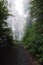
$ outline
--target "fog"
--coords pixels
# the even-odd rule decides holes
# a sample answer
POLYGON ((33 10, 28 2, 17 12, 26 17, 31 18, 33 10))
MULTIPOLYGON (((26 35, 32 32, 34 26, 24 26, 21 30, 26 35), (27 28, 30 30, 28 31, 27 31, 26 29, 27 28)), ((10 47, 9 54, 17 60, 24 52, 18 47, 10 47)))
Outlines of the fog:
MULTIPOLYGON (((26 13, 24 12, 28 9, 25 9, 29 7, 25 5, 27 5, 26 2, 23 2, 27 0, 9 0, 8 0, 8 4, 9 14, 10 12, 13 16, 12 17, 10 16, 7 21, 8 21, 8 25, 12 28, 13 33, 13 37, 14 39, 18 38, 16 39, 21 40, 23 35, 23 31, 26 20, 27 12, 26 13), (25 8, 25 6, 26 6, 26 7, 25 8)), ((27 1, 27 2, 28 2, 29 1, 27 1)))

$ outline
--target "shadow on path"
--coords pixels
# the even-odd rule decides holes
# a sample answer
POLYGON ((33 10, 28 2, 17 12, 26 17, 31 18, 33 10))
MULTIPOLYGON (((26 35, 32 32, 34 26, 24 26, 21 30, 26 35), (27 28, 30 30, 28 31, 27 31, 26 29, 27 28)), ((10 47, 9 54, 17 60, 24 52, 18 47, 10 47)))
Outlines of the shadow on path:
POLYGON ((9 48, 0 48, 0 65, 17 65, 17 50, 15 46, 8 49, 9 48))
POLYGON ((10 48, 0 48, 0 65, 33 65, 30 60, 28 55, 28 59, 25 52, 25 50, 22 44, 18 44, 18 48, 15 47, 17 46, 14 46, 10 48))

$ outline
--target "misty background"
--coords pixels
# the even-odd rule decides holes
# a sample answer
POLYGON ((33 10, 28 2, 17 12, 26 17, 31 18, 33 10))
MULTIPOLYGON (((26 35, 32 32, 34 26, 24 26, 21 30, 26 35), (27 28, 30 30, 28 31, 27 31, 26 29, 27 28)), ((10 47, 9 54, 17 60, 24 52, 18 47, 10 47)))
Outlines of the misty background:
POLYGON ((28 17, 29 15, 28 7, 29 9, 28 2, 30 0, 8 0, 8 5, 9 13, 13 15, 14 16, 9 16, 8 21, 7 19, 9 27, 11 27, 13 32, 13 38, 18 40, 22 40, 22 38, 24 31, 23 32, 24 28, 24 27, 26 23, 26 21, 27 17, 29 21, 31 19, 28 17))

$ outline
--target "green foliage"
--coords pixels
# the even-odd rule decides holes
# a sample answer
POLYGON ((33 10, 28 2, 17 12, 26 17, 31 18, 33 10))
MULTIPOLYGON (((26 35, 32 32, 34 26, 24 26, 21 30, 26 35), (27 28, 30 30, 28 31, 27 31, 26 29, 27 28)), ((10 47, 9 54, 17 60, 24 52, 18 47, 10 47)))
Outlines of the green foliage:
POLYGON ((24 45, 27 49, 32 55, 40 64, 41 65, 43 65, 43 0, 33 0, 29 3, 31 4, 30 11, 31 19, 33 23, 32 24, 29 28, 28 26, 26 30, 25 28, 25 33, 23 39, 24 45))
POLYGON ((5 4, 5 0, 0 0, 0 46, 4 46, 13 44, 13 40, 12 33, 10 28, 8 28, 8 25, 6 21, 9 15, 7 7, 5 4))

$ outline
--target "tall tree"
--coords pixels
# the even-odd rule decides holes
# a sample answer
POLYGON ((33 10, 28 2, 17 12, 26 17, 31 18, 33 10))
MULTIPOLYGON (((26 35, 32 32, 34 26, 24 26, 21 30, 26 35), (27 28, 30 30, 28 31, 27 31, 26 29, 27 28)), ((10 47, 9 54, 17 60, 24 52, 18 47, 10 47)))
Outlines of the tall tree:
POLYGON ((4 46, 8 45, 13 44, 13 39, 12 35, 11 30, 12 29, 8 28, 8 25, 6 21, 9 15, 7 7, 5 4, 5 0, 0 0, 0 46, 4 46))

